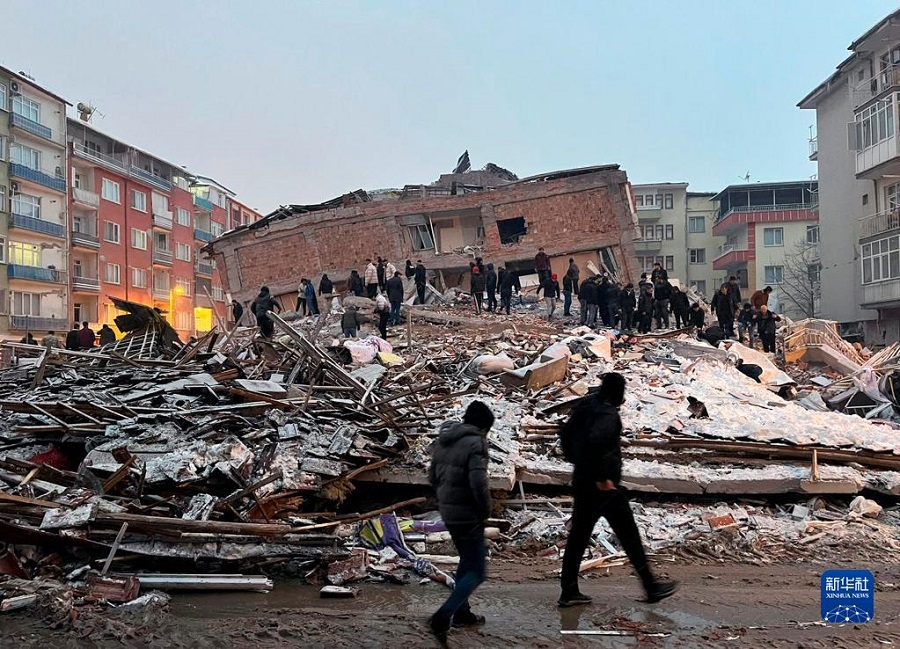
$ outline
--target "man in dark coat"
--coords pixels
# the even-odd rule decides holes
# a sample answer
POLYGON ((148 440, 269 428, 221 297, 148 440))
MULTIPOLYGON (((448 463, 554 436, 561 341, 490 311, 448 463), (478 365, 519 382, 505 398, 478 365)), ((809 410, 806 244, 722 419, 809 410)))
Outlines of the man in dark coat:
POLYGON ((333 283, 330 279, 327 274, 323 274, 319 284, 318 291, 319 296, 330 296, 333 292, 334 288, 333 283))
POLYGON ((484 624, 484 617, 472 613, 468 599, 486 577, 485 523, 491 512, 491 502, 487 469, 489 458, 486 436, 494 422, 494 415, 484 403, 474 400, 466 410, 462 421, 447 421, 442 426, 438 438, 432 446, 432 459, 428 474, 430 483, 436 493, 441 517, 456 547, 460 559, 456 573, 454 589, 445 602, 429 620, 430 628, 443 645, 450 627, 484 624))
POLYGON ((609 326, 608 317, 608 304, 609 294, 608 290, 609 282, 608 278, 603 277, 597 288, 597 300, 600 319, 604 325, 609 326))
POLYGON ((65 340, 65 349, 72 351, 77 351, 79 348, 78 338, 79 330, 79 323, 74 323, 72 328, 67 334, 65 340))
POLYGON ((665 281, 668 281, 668 273, 662 266, 659 262, 655 262, 650 279, 654 287, 656 286, 658 280, 661 278, 665 281))
POLYGON ((728 284, 729 296, 735 309, 740 308, 742 300, 739 281, 736 276, 732 275, 729 279, 728 284))
POLYGON ((589 604, 592 599, 580 592, 578 581, 580 563, 599 517, 604 517, 612 528, 643 585, 647 602, 654 603, 675 594, 678 583, 659 580, 651 571, 635 520, 626 495, 619 485, 622 475, 620 438, 623 429, 618 410, 624 401, 626 383, 622 374, 610 373, 604 376, 599 390, 585 397, 575 408, 560 432, 561 443, 566 459, 574 464, 572 485, 574 494, 572 514, 561 574, 561 593, 558 603, 561 607, 589 604))
POLYGON ((408 279, 412 279, 415 275, 415 268, 412 263, 408 258, 405 263, 405 277, 408 279))
POLYGON ((486 290, 486 278, 477 265, 473 265, 471 268, 471 283, 472 293, 475 305, 475 313, 481 315, 485 288, 486 290))
POLYGON ((103 324, 100 330, 99 335, 100 345, 102 346, 115 343, 116 341, 116 335, 114 331, 110 328, 108 324, 103 324))
POLYGON ((711 306, 716 315, 719 325, 726 336, 730 338, 734 336, 734 325, 735 309, 728 291, 728 286, 724 283, 712 299, 711 306))
POLYGON ((668 329, 670 324, 669 321, 670 301, 672 296, 672 286, 665 277, 659 276, 654 286, 654 312, 657 329, 664 328, 668 329))
POLYGON ((391 324, 396 325, 400 323, 401 307, 404 297, 404 287, 400 272, 395 270, 394 276, 386 280, 386 285, 387 297, 390 303, 390 320, 391 324))
POLYGON ((384 260, 379 256, 377 259, 376 274, 378 286, 379 290, 383 292, 385 288, 385 284, 386 280, 385 274, 386 268, 384 260))
POLYGON ((652 324, 652 318, 654 310, 654 300, 652 290, 648 285, 643 285, 638 301, 639 331, 643 335, 650 331, 652 324))
POLYGON ((690 324, 701 331, 705 323, 705 313, 699 301, 690 306, 689 315, 690 324))
POLYGON ((233 299, 231 305, 232 314, 235 325, 239 323, 244 313, 244 309, 242 305, 235 299, 233 299))
POLYGON ((566 276, 571 280, 573 293, 577 294, 579 290, 580 278, 580 270, 578 266, 575 262, 574 258, 570 257, 569 260, 569 264, 566 276))
POLYGON ((488 263, 486 267, 486 271, 485 275, 487 296, 487 310, 490 312, 495 312, 497 307, 497 298, 496 296, 498 284, 498 276, 492 263, 488 263))
POLYGON ((537 293, 543 292, 548 314, 548 321, 555 314, 556 302, 560 295, 560 288, 557 274, 552 274, 544 280, 538 288, 537 293))
POLYGON ((672 287, 671 307, 675 320, 675 328, 680 329, 688 326, 690 303, 686 292, 681 291, 678 287, 672 287))
POLYGON ((763 349, 765 353, 776 353, 776 331, 777 327, 776 322, 781 320, 780 316, 769 310, 768 305, 762 305, 758 314, 756 314, 755 319, 758 325, 758 332, 763 345, 763 349))
POLYGON ((365 291, 364 283, 362 278, 356 269, 352 269, 348 284, 348 291, 357 297, 361 297, 365 291))
POLYGON ((281 312, 281 306, 271 295, 268 286, 262 286, 258 295, 255 299, 251 306, 251 310, 254 314, 256 318, 260 333, 263 338, 271 339, 274 333, 274 322, 268 317, 268 312, 273 311, 281 312))
POLYGON ((564 310, 564 314, 563 315, 567 317, 571 315, 570 312, 572 302, 573 288, 573 281, 570 275, 567 273, 563 279, 564 310))
POLYGON ((512 297, 514 290, 517 294, 522 291, 520 281, 517 275, 510 271, 506 271, 500 287, 501 308, 505 310, 507 315, 510 315, 512 297))
POLYGON ((425 290, 427 282, 427 273, 426 268, 421 260, 418 260, 415 269, 415 283, 417 291, 418 304, 423 305, 425 304, 425 290))
POLYGON ((619 297, 619 307, 621 314, 621 328, 625 330, 631 330, 637 302, 632 283, 628 283, 620 292, 619 297))
POLYGON ((83 350, 88 350, 94 347, 96 340, 96 335, 94 331, 90 329, 88 321, 84 321, 82 324, 82 328, 78 333, 78 340, 79 348, 83 350))
POLYGON ((619 311, 619 298, 621 290, 621 285, 612 281, 609 281, 606 286, 606 296, 607 320, 610 327, 615 327, 617 315, 619 311))
POLYGON ((551 266, 549 256, 544 252, 544 248, 540 247, 538 252, 535 257, 535 269, 538 276, 539 284, 544 282, 546 278, 550 276, 550 270, 551 266))
POLYGON ((589 327, 593 328, 597 321, 600 298, 600 288, 594 276, 582 283, 581 290, 584 299, 585 307, 585 319, 584 324, 589 327))

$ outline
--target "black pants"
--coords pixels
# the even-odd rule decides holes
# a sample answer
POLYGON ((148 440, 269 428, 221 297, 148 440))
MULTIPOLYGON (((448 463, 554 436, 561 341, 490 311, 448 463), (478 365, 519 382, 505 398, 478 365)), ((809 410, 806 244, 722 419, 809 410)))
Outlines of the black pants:
POLYGON ((621 327, 625 330, 631 330, 634 315, 634 311, 626 308, 622 310, 622 323, 621 327))
POLYGON ((511 311, 511 305, 512 293, 501 293, 501 304, 502 310, 505 310, 506 314, 509 315, 511 311))
POLYGON ((659 299, 655 301, 655 316, 657 324, 657 328, 669 328, 669 299, 659 299))
POLYGON ((377 283, 373 284, 367 284, 366 287, 367 291, 367 295, 369 299, 373 299, 377 296, 378 290, 378 284, 377 283))
POLYGON ((477 292, 473 294, 475 305, 475 310, 476 314, 480 314, 482 311, 483 297, 483 293, 477 292))
POLYGON ((677 329, 688 326, 688 313, 680 310, 678 311, 674 311, 675 327, 677 329))
POLYGON ((417 295, 419 304, 424 305, 425 303, 425 284, 416 284, 417 295))
POLYGON ((649 312, 642 312, 640 314, 640 318, 639 333, 645 334, 649 332, 651 328, 652 320, 652 314, 649 312))
POLYGON ((295 311, 299 312, 303 315, 307 314, 306 313, 307 305, 307 301, 305 297, 298 297, 296 303, 295 311))
POLYGON ((488 289, 488 293, 487 310, 491 312, 496 311, 497 307, 497 299, 495 290, 488 289))
POLYGON ((608 321, 609 315, 609 311, 608 306, 606 302, 602 302, 598 304, 598 309, 599 315, 603 325, 609 326, 610 324, 608 321))
POLYGON ((719 317, 718 319, 719 325, 726 337, 732 338, 735 334, 734 331, 734 320, 732 319, 723 318, 719 317))
POLYGON ((261 335, 265 338, 272 338, 274 333, 274 325, 273 321, 269 318, 265 316, 257 316, 257 323, 259 327, 261 335))
POLYGON ((380 334, 382 339, 386 339, 387 335, 387 324, 390 314, 390 310, 385 310, 378 312, 379 318, 379 322, 378 326, 380 334))
POLYGON ((579 592, 578 577, 581 560, 598 519, 603 515, 615 533, 646 590, 653 586, 655 579, 649 567, 645 551, 625 492, 619 489, 604 491, 593 488, 580 488, 575 489, 571 524, 564 554, 561 577, 561 587, 563 596, 570 596, 579 592))
POLYGON ((774 332, 771 333, 759 334, 763 344, 763 348, 764 352, 769 353, 767 352, 776 353, 776 336, 774 332))
POLYGON ((446 525, 459 555, 460 560, 455 576, 455 587, 446 601, 434 615, 433 619, 436 626, 445 628, 449 626, 454 615, 470 612, 469 597, 486 578, 486 552, 483 523, 469 526, 446 525))

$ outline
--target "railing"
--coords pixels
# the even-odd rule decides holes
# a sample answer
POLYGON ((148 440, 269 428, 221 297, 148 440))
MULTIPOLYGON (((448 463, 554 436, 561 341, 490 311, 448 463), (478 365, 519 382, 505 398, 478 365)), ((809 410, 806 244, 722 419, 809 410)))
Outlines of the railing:
POLYGON ((817 160, 818 148, 817 136, 809 139, 809 160, 817 160))
POLYGON ((171 230, 173 226, 173 216, 171 211, 165 210, 159 210, 154 208, 152 218, 153 225, 164 229, 171 230))
POLYGON ((9 279, 17 279, 56 283, 67 283, 67 272, 54 269, 16 264, 9 264, 7 267, 7 274, 9 279))
POLYGON ((53 141, 52 133, 51 129, 31 119, 13 112, 10 121, 11 125, 22 129, 37 136, 48 140, 53 141))
POLYGON ((896 209, 866 216, 859 219, 859 235, 860 239, 866 238, 894 230, 900 229, 900 209, 896 209))
POLYGON ((764 212, 800 210, 813 210, 818 207, 818 203, 805 203, 803 204, 785 204, 765 205, 739 206, 733 207, 716 219, 716 224, 722 221, 732 214, 737 213, 764 212))
POLYGON ((64 177, 48 174, 42 171, 34 169, 18 163, 11 163, 9 166, 9 175, 25 180, 37 183, 60 192, 66 192, 66 181, 64 177))
POLYGON ((170 291, 168 287, 164 287, 154 286, 152 289, 152 295, 154 299, 163 300, 169 300, 170 295, 170 291))
POLYGON ((173 254, 171 251, 158 249, 154 249, 152 255, 153 264, 154 263, 165 265, 172 265, 173 261, 173 254))
POLYGON ((658 205, 648 205, 638 205, 637 208, 638 211, 661 211, 662 206, 658 205))
POLYGON ((99 291, 100 285, 99 277, 89 277, 81 275, 73 275, 72 280, 73 289, 85 289, 93 291, 99 291))
POLYGON ((75 201, 91 207, 99 207, 100 203, 100 196, 95 192, 80 188, 73 188, 73 197, 75 201))
POLYGON ((200 208, 210 212, 214 210, 214 203, 207 199, 200 197, 196 195, 193 195, 193 205, 200 208))
POLYGON ((62 225, 53 223, 29 216, 14 213, 9 216, 9 227, 14 228, 21 228, 59 238, 65 238, 65 229, 62 225))
MULTIPOLYGON (((27 331, 41 333, 50 331, 59 332, 66 332, 68 329, 68 321, 62 317, 50 317, 30 316, 10 315, 10 328, 14 330, 27 331)), ((41 336, 35 337, 39 341, 41 336)))
POLYGON ((74 245, 78 245, 86 247, 99 249, 100 245, 100 240, 96 235, 75 231, 71 231, 71 240, 74 245))
POLYGON ((209 232, 196 228, 194 230, 194 235, 195 239, 208 242, 213 240, 213 236, 211 232, 209 232))
POLYGON ((130 168, 130 175, 143 181, 150 185, 167 192, 170 192, 172 188, 172 183, 165 179, 133 165, 130 168))
POLYGON ((127 172, 127 167, 124 161, 100 152, 90 149, 79 143, 73 143, 73 149, 76 156, 77 156, 122 172, 127 172))
POLYGON ((720 246, 719 245, 718 254, 714 257, 713 261, 717 260, 733 252, 744 252, 749 251, 749 246, 742 244, 724 244, 720 246))
POLYGON ((896 65, 892 64, 879 72, 874 76, 860 83, 855 86, 851 87, 851 95, 854 110, 893 87, 900 85, 900 65, 896 65))
POLYGON ((196 265, 196 270, 198 274, 205 275, 213 275, 214 267, 210 264, 198 262, 196 265))

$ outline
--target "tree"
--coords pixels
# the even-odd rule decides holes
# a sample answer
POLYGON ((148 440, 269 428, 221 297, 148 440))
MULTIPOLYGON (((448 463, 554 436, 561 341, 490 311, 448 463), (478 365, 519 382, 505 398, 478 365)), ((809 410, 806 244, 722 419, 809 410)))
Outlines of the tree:
POLYGON ((802 240, 796 242, 792 250, 785 254, 782 282, 780 288, 788 300, 807 318, 814 318, 821 293, 821 266, 818 246, 802 240))

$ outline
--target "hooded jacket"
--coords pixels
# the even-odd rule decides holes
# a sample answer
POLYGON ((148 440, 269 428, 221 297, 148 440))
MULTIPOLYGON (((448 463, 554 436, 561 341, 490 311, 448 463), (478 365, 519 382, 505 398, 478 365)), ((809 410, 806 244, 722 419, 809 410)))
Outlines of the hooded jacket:
POLYGON ((512 295, 513 289, 517 292, 521 292, 521 285, 517 275, 511 272, 507 272, 504 276, 500 289, 501 294, 512 295))
MULTIPOLYGON (((275 310, 278 305, 268 290, 261 290, 257 297, 251 305, 251 310, 257 319, 268 318, 268 312, 275 310)), ((276 309, 280 311, 280 308, 276 309)))
POLYGON ((671 301, 672 311, 681 314, 687 314, 690 308, 690 302, 687 294, 682 291, 674 291, 673 289, 671 301))
POLYGON ((471 285, 472 293, 480 295, 483 294, 486 288, 486 279, 484 275, 479 272, 473 272, 471 276, 471 285))
POLYGON ((622 425, 617 406, 607 403, 595 395, 580 402, 565 425, 572 433, 572 447, 574 462, 573 485, 576 489, 580 488, 595 489, 595 483, 611 480, 617 487, 621 479, 622 467, 620 440, 622 425))
POLYGON ((490 515, 491 503, 487 470, 488 464, 488 448, 484 432, 471 425, 456 421, 443 423, 438 438, 432 446, 432 459, 429 471, 429 481, 437 495, 441 517, 446 525, 482 524, 490 515))
POLYGON ((320 281, 319 286, 319 294, 324 295, 333 294, 333 282, 329 279, 327 275, 323 275, 320 281))
POLYGON ((350 292, 357 296, 361 296, 364 292, 364 288, 362 279, 355 270, 351 275, 348 284, 348 288, 350 292))
POLYGON ((485 275, 486 283, 486 288, 489 294, 492 295, 496 292, 498 284, 498 277, 496 272, 492 263, 488 263, 487 266, 487 270, 485 275))
POLYGON ((666 300, 670 300, 672 296, 672 285, 665 279, 660 283, 655 284, 654 289, 654 297, 657 301, 666 300))

